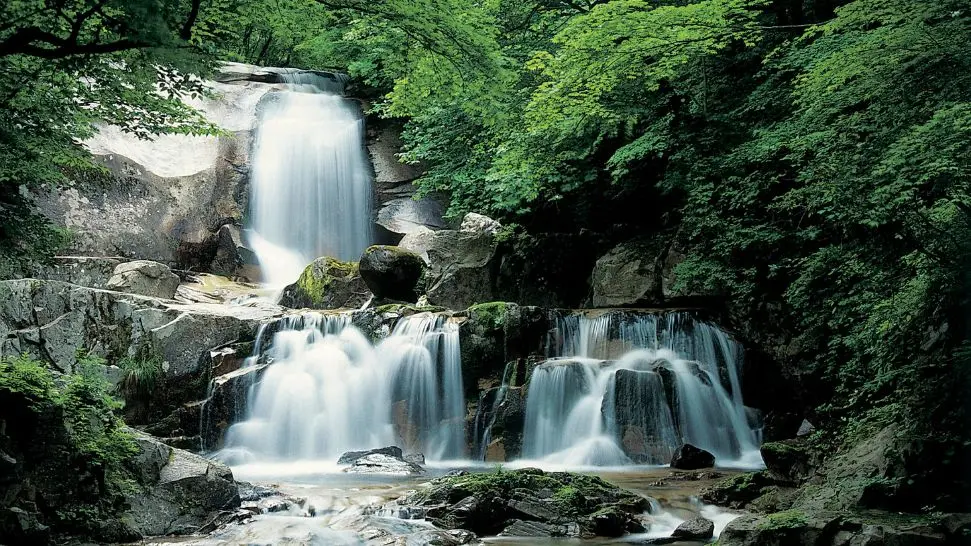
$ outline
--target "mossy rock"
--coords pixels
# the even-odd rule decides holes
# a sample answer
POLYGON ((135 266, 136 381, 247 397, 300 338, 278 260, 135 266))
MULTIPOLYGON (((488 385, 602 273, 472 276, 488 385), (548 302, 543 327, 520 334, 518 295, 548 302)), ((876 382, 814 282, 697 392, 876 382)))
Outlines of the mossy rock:
POLYGON ((564 472, 547 473, 538 469, 525 469, 510 471, 498 470, 494 472, 442 477, 432 481, 426 488, 399 501, 403 505, 424 509, 429 520, 437 526, 449 529, 463 528, 483 536, 509 533, 518 528, 514 522, 525 520, 542 523, 555 536, 613 536, 644 530, 638 518, 649 506, 649 499, 615 486, 598 477, 564 472))
POLYGON ((707 503, 739 509, 744 507, 762 496, 767 488, 776 484, 767 471, 738 474, 721 480, 712 485, 701 492, 701 499, 707 503))
POLYGON ((351 308, 361 308, 372 296, 361 276, 356 262, 344 262, 325 256, 315 260, 306 267, 296 282, 286 287, 280 301, 281 305, 293 308, 328 309, 351 308))

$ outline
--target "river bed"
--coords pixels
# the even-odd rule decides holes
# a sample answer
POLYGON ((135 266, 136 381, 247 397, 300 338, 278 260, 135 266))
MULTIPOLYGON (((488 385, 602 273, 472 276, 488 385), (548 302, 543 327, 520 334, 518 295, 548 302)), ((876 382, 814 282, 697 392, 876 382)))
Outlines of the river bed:
MULTIPOLYGON (((247 465, 233 468, 237 479, 277 490, 299 502, 295 504, 276 503, 270 498, 261 508, 273 511, 256 515, 244 522, 229 524, 206 536, 147 540, 144 545, 174 543, 199 546, 260 545, 354 546, 386 545, 425 546, 435 535, 435 528, 423 520, 400 519, 381 507, 449 470, 462 469, 472 472, 496 472, 499 467, 484 465, 432 465, 425 476, 411 477, 345 474, 334 463, 309 461, 270 465, 247 465)), ((669 537, 672 531, 684 520, 701 515, 715 522, 716 534, 738 515, 697 501, 699 491, 713 482, 736 471, 720 469, 714 472, 690 473, 674 471, 666 467, 627 467, 623 469, 586 469, 584 473, 595 474, 614 484, 657 500, 661 509, 645 518, 650 527, 648 533, 613 539, 563 539, 494 537, 481 539, 482 543, 494 546, 509 546, 629 544, 650 544, 652 539, 669 537)), ((689 541, 669 543, 683 546, 701 544, 689 541)))

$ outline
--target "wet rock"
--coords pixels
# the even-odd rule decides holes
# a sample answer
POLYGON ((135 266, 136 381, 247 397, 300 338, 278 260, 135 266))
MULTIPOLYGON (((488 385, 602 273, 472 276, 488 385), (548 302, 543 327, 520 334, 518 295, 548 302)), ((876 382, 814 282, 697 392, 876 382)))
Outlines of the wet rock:
POLYGON ((226 432, 230 426, 242 420, 246 414, 246 404, 247 396, 250 386, 259 381, 267 367, 265 363, 244 368, 219 376, 212 381, 212 393, 201 409, 201 428, 200 432, 202 447, 204 451, 213 451, 222 448, 226 432))
POLYGON ((648 507, 648 500, 612 485, 597 477, 558 472, 548 473, 538 469, 522 469, 508 472, 456 475, 433 480, 427 488, 399 500, 398 505, 425 508, 427 519, 439 527, 449 529, 460 528, 469 530, 481 536, 502 534, 508 536, 614 536, 643 529, 636 519, 648 507))
POLYGON ((702 540, 711 538, 714 533, 714 523, 706 518, 698 517, 693 519, 686 521, 678 526, 672 534, 674 538, 693 540, 702 540))
MULTIPOLYGON (((729 523, 719 537, 719 544, 727 546, 759 546, 771 544, 806 546, 825 544, 833 546, 871 546, 886 545, 909 546, 935 546, 948 544, 946 534, 940 526, 920 517, 876 512, 859 514, 826 512, 807 513, 797 509, 762 516, 750 515, 738 518, 729 523)), ((963 544, 960 540, 955 544, 963 544)))
POLYGON ((216 274, 234 278, 242 277, 251 280, 256 280, 256 270, 259 264, 254 252, 245 246, 240 229, 233 225, 224 225, 216 232, 216 253, 209 270, 216 274))
POLYGON ((367 286, 377 297, 400 301, 413 302, 417 301, 418 296, 416 287, 424 269, 424 263, 419 255, 409 250, 397 247, 381 245, 374 245, 365 250, 360 260, 360 274, 367 286))
POLYGON ((715 456, 707 451, 696 447, 690 444, 684 444, 676 449, 670 464, 671 468, 675 468, 683 470, 695 470, 713 467, 715 462, 715 456))
POLYGON ((354 451, 346 452, 339 457, 337 464, 352 464, 359 459, 365 456, 375 454, 379 454, 401 459, 403 458, 402 450, 396 446, 387 446, 370 450, 354 451))
POLYGON ((738 474, 724 479, 713 484, 701 492, 700 499, 707 503, 738 509, 743 508, 763 495, 769 488, 774 486, 775 482, 766 471, 738 474))
POLYGON ((106 285, 107 289, 122 292, 165 299, 173 299, 178 288, 180 280, 166 265, 156 262, 145 260, 139 260, 120 264, 115 268, 111 277, 106 285))
POLYGON ((371 299, 371 294, 360 274, 357 263, 340 261, 330 257, 321 257, 316 259, 304 269, 297 282, 285 287, 279 304, 293 308, 327 309, 350 308, 359 308, 371 299))
POLYGON ((426 461, 424 455, 421 453, 414 453, 410 454, 406 454, 402 457, 404 461, 419 465, 424 465, 426 461))
POLYGON ((356 459, 351 465, 342 471, 349 473, 364 474, 418 475, 425 473, 423 468, 416 464, 406 461, 401 458, 377 453, 373 453, 356 459))

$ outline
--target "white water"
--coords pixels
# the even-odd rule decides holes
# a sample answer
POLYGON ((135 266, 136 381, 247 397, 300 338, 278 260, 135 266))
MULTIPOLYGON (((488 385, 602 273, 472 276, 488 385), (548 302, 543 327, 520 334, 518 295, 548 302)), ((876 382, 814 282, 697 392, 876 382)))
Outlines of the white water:
POLYGON ((661 316, 608 313, 594 319, 576 315, 561 318, 549 344, 551 359, 534 368, 528 388, 522 457, 565 466, 615 466, 635 463, 666 464, 680 443, 689 443, 713 453, 721 466, 759 466, 759 432, 749 420, 742 401, 739 368, 741 353, 736 343, 715 327, 675 312, 661 316))
POLYGON ((398 444, 407 452, 421 452, 433 460, 464 457, 462 380, 457 323, 426 313, 400 319, 390 336, 374 347, 349 321, 349 315, 310 314, 286 320, 274 335, 267 354, 271 362, 261 380, 252 387, 246 419, 227 430, 225 448, 216 456, 231 465, 287 463, 311 460, 335 461, 344 452, 398 444))
POLYGON ((281 74, 288 83, 285 90, 270 94, 264 99, 252 156, 250 223, 247 238, 260 262, 264 282, 277 288, 295 281, 305 265, 320 256, 330 256, 343 260, 357 260, 371 241, 371 168, 364 147, 364 122, 357 104, 342 97, 343 81, 330 79, 316 74, 295 72, 281 74))

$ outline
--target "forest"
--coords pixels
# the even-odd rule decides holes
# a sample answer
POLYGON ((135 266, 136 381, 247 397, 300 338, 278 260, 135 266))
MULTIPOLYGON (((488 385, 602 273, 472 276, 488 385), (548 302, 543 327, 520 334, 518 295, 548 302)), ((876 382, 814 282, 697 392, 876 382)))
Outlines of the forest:
POLYGON ((748 377, 774 405, 813 423, 810 450, 820 466, 832 455, 865 446, 890 426, 899 471, 868 477, 860 506, 916 515, 971 512, 971 101, 971 4, 963 0, 110 0, 16 0, 0 8, 0 279, 18 278, 71 247, 72 230, 53 223, 36 208, 27 190, 104 183, 105 169, 82 143, 106 124, 145 140, 161 134, 220 135, 226 132, 185 101, 213 94, 205 84, 224 62, 347 73, 350 93, 364 101, 367 117, 403 126, 398 161, 421 169, 416 193, 443 201, 446 222, 459 222, 469 212, 501 221, 500 240, 515 247, 554 233, 597 234, 611 241, 634 237, 676 246, 685 257, 674 269, 675 291, 695 296, 675 303, 713 305, 722 321, 768 362, 785 363, 764 378, 748 377), (769 378, 779 375, 792 387, 775 389, 769 378))

